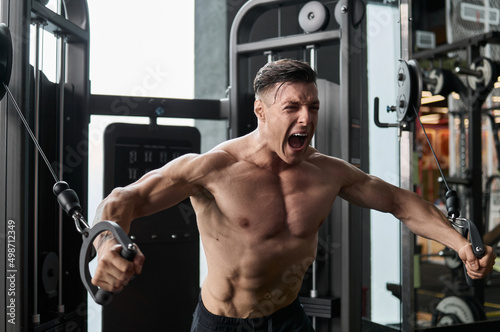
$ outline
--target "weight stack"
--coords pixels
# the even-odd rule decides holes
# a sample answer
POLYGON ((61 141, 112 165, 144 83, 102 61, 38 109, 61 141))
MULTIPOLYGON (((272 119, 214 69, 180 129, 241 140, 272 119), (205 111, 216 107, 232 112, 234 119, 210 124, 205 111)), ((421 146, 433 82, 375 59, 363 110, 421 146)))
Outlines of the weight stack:
MULTIPOLYGON (((137 219, 132 224, 129 235, 138 246, 146 258, 142 273, 129 283, 121 293, 115 294, 111 303, 102 308, 102 330, 106 332, 117 331, 189 331, 193 312, 197 303, 199 294, 199 236, 194 211, 188 198, 175 206, 150 216, 137 219)), ((197 129, 192 127, 179 127, 120 124, 115 123, 106 128, 104 142, 104 174, 105 178, 104 191, 107 196, 116 186, 124 186, 138 179, 148 171, 161 167, 166 163, 186 153, 200 153, 200 135, 197 129)))

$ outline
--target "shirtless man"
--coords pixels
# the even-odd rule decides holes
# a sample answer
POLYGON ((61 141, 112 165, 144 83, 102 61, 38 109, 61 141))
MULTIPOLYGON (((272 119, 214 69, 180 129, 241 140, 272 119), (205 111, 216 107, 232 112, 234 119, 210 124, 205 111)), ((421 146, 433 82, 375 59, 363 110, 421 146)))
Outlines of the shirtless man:
MULTIPOLYGON (((115 189, 99 206, 96 220, 111 220, 117 222, 127 233, 134 218, 163 210, 189 197, 196 212, 198 226, 208 264, 208 273, 202 287, 200 302, 195 312, 192 331, 239 331, 244 326, 260 327, 266 331, 314 331, 297 299, 305 269, 298 271, 294 267, 312 263, 316 254, 318 230, 330 211, 334 199, 338 196, 360 206, 391 213, 406 224, 414 233, 437 241, 457 251, 464 262, 472 278, 482 278, 491 271, 495 256, 490 247, 486 247, 486 255, 480 260, 476 259, 467 240, 454 230, 440 211, 414 193, 400 189, 365 173, 346 162, 320 153, 309 145, 317 125, 319 104, 315 73, 307 64, 293 60, 281 60, 265 65, 258 73, 254 82, 255 95, 254 112, 258 120, 258 128, 248 135, 228 141, 201 155, 193 154, 185 155, 148 174, 129 186, 115 189)), ((119 257, 119 248, 114 240, 102 240, 98 245, 99 263, 92 282, 103 289, 115 292, 126 286, 132 276, 140 272, 145 257, 139 253, 132 263, 119 257)))

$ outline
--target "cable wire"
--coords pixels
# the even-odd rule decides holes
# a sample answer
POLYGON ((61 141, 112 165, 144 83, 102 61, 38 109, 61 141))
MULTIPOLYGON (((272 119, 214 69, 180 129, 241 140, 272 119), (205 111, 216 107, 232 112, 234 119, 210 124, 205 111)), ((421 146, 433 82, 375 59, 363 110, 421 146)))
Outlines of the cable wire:
POLYGON ((2 83, 7 92, 7 93, 12 101, 15 108, 23 123, 25 127, 32 139, 36 147, 46 164, 56 183, 57 182, 59 181, 57 176, 55 172, 51 166, 49 162, 40 145, 32 131, 27 121, 23 115, 15 99, 7 85, 4 83, 2 83))
POLYGON ((450 188, 443 173, 442 169, 435 152, 428 136, 419 116, 418 112, 415 106, 416 105, 413 105, 413 109, 422 129, 433 155, 436 162, 441 175, 444 183, 448 191, 450 191, 450 188))

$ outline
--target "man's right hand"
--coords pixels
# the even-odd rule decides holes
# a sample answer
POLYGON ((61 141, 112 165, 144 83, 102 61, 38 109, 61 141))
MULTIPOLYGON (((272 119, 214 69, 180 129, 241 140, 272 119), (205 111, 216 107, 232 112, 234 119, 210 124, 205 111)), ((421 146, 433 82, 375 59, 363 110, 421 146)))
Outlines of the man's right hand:
POLYGON ((121 245, 113 238, 101 241, 97 253, 98 264, 92 280, 92 284, 104 290, 112 292, 120 292, 129 282, 133 276, 141 273, 145 257, 137 246, 137 252, 132 262, 120 257, 121 245))

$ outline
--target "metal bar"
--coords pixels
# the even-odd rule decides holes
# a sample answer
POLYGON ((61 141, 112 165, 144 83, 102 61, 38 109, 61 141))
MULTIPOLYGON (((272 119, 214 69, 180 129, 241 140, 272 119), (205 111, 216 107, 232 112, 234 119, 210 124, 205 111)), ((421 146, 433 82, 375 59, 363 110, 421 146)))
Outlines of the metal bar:
POLYGON ((115 96, 103 95, 90 95, 89 106, 89 110, 90 114, 103 115, 118 115, 156 117, 192 118, 199 119, 222 119, 227 118, 221 100, 197 99, 194 100, 182 99, 151 98, 141 97, 115 96))
POLYGON ((260 54, 265 51, 270 50, 279 50, 279 51, 307 46, 313 44, 320 43, 324 44, 329 41, 339 41, 341 36, 340 30, 330 30, 332 31, 327 31, 308 34, 294 35, 283 37, 267 39, 262 41, 247 43, 236 45, 236 52, 239 54, 244 54, 248 55, 253 54, 260 54))
MULTIPOLYGON (((484 236, 483 212, 482 205, 483 190, 482 186, 483 182, 482 177, 482 113, 481 109, 484 101, 480 99, 470 104, 469 121, 468 129, 469 131, 468 140, 468 166, 471 183, 470 191, 472 195, 470 201, 470 218, 476 226, 481 236, 484 236)), ((480 303, 484 303, 484 285, 483 280, 475 281, 474 296, 480 303)), ((476 58, 480 56, 480 50, 478 46, 470 45, 467 49, 468 64, 473 62, 476 58)), ((473 97, 468 100, 473 100, 473 97)))
MULTIPOLYGON (((240 59, 241 54, 249 55, 258 51, 271 51, 276 49, 275 45, 267 42, 248 43, 248 45, 243 46, 249 39, 251 32, 251 25, 257 17, 269 10, 284 5, 292 5, 301 3, 305 0, 252 0, 245 3, 239 10, 234 19, 230 30, 229 43, 229 70, 230 74, 229 81, 230 88, 229 99, 229 110, 230 114, 228 123, 230 138, 239 137, 239 131, 238 127, 239 121, 238 108, 239 91, 244 90, 238 85, 241 78, 238 73, 241 60, 240 59)), ((286 46, 287 40, 286 44, 279 47, 286 46)))
MULTIPOLYGON (((415 235, 403 224, 401 224, 401 242, 402 268, 401 284, 402 282, 401 295, 402 323, 403 331, 414 331, 415 323, 415 303, 414 280, 414 258, 415 235)), ((400 157, 401 187, 408 190, 413 190, 413 184, 411 179, 412 167, 413 140, 412 131, 408 130, 401 130, 400 157)))
MULTIPOLYGON (((66 66, 66 39, 64 35, 60 35, 59 38, 60 47, 59 60, 59 89, 59 162, 62 166, 64 162, 63 158, 64 154, 64 113, 65 109, 64 105, 65 101, 65 88, 66 66)), ((63 295, 63 223, 64 223, 63 219, 64 213, 61 207, 59 207, 58 216, 58 245, 59 273, 58 296, 58 313, 64 313, 63 295)), ((63 167, 59 167, 59 173, 58 178, 63 180, 63 167)))
POLYGON ((478 47, 483 46, 489 43, 498 44, 500 43, 500 31, 492 31, 487 33, 482 34, 469 38, 449 44, 442 45, 430 50, 425 50, 417 52, 413 55, 413 59, 427 59, 432 58, 438 56, 448 57, 448 53, 454 51, 462 49, 467 49, 471 45, 478 47))
POLYGON ((68 36, 68 42, 72 43, 75 42, 89 42, 89 36, 88 31, 85 30, 84 27, 80 27, 72 22, 68 20, 61 15, 54 12, 50 10, 38 1, 32 1, 32 19, 41 19, 47 22, 46 31, 56 34, 61 31, 64 31, 68 36))
MULTIPOLYGON (((467 171, 471 184, 470 188, 466 188, 470 191, 469 209, 468 213, 482 237, 484 233, 483 217, 482 208, 482 153, 482 113, 481 108, 484 100, 475 100, 474 94, 475 92, 469 89, 469 106, 468 145, 468 154, 466 155, 464 141, 464 156, 468 161, 468 167, 467 171)), ((479 46, 471 43, 467 46, 467 63, 472 63, 475 59, 481 55, 479 46)), ((484 303, 484 284, 482 280, 475 282, 475 286, 473 290, 474 296, 480 303, 484 303)))
MULTIPOLYGON (((341 256, 342 267, 340 279, 342 287, 341 292, 341 317, 340 321, 341 331, 361 331, 361 310, 360 301, 361 285, 358 285, 355 277, 360 274, 360 270, 356 271, 356 263, 357 259, 353 259, 354 255, 353 239, 354 225, 350 220, 351 210, 348 202, 342 199, 341 204, 342 209, 341 226, 341 241, 342 245, 341 256)), ((341 94, 340 109, 341 113, 340 118, 340 123, 342 142, 340 142, 340 158, 350 162, 350 156, 349 150, 351 141, 350 120, 351 107, 354 107, 350 102, 350 94, 352 70, 351 57, 351 48, 353 35, 350 10, 353 1, 349 0, 341 0, 341 17, 342 37, 340 41, 340 70, 341 94)))
MULTIPOLYGON (((34 197, 33 220, 33 299, 33 310, 32 323, 40 323, 40 316, 38 313, 38 234, 39 220, 38 216, 39 212, 39 202, 38 198, 39 188, 39 156, 38 151, 35 150, 33 172, 34 170, 34 197)), ((35 23, 36 32, 35 30, 36 37, 35 54, 35 64, 34 68, 35 74, 35 97, 34 95, 35 137, 38 142, 39 140, 39 126, 40 104, 40 86, 41 82, 40 67, 40 59, 41 45, 40 40, 41 28, 42 22, 37 20, 35 23)))
MULTIPOLYGON (((312 264, 312 287, 310 291, 310 298, 317 298, 318 294, 317 287, 317 260, 315 259, 312 264)), ((317 65, 316 67, 317 59, 317 50, 313 45, 309 47, 310 53, 310 64, 311 68, 317 72, 317 65)), ((316 329, 317 325, 316 314, 311 319, 313 328, 316 329)), ((312 147, 317 148, 316 140, 318 135, 314 134, 312 142, 312 147)))
MULTIPOLYGON (((401 277, 401 308, 402 330, 406 332, 414 331, 415 323, 415 304, 414 281, 414 265, 413 261, 415 241, 415 235, 403 224, 401 224, 401 253, 402 257, 401 262, 402 266, 401 277)), ((413 146, 412 133, 409 127, 401 128, 400 147, 400 181, 401 188, 413 191, 412 174, 412 166, 413 146)), ((400 0, 400 17, 401 39, 401 58, 407 62, 412 56, 411 11, 411 0, 400 0)))

